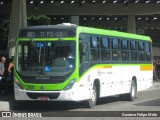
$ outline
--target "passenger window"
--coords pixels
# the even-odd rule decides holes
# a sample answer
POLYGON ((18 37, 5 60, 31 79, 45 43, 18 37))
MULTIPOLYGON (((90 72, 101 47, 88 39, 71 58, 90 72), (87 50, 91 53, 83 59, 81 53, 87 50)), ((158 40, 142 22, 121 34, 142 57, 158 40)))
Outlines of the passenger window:
POLYGON ((94 37, 91 37, 91 47, 94 48, 98 48, 98 38, 96 36, 92 36, 94 37))
POLYGON ((99 61, 99 55, 100 57, 99 52, 99 46, 98 37, 96 36, 92 36, 91 39, 91 59, 90 57, 91 61, 99 61))
POLYGON ((121 46, 122 50, 128 50, 129 46, 128 48, 128 41, 126 40, 122 40, 122 48, 121 46))
POLYGON ((139 55, 139 61, 143 61, 141 62, 145 61, 145 55, 146 57, 145 52, 145 43, 143 42, 139 42, 139 50, 138 48, 139 52, 138 51, 139 55))
POLYGON ((146 61, 151 61, 151 54, 150 47, 150 43, 146 43, 146 61))
POLYGON ((114 49, 118 49, 119 47, 118 39, 112 39, 112 48, 114 49))
POLYGON ((131 54, 130 52, 131 56, 131 61, 136 62, 138 59, 137 55, 138 57, 137 49, 137 41, 132 41, 130 42, 130 46, 131 54))
POLYGON ((106 37, 103 37, 101 40, 101 47, 102 45, 101 50, 102 61, 110 61, 111 59, 111 50, 109 49, 110 47, 110 39, 106 37))
POLYGON ((139 45, 138 50, 140 51, 144 51, 143 42, 139 42, 138 47, 139 45))
POLYGON ((102 40, 101 44, 102 42, 102 48, 109 49, 110 44, 108 43, 110 43, 108 38, 104 37, 103 36, 102 40))
POLYGON ((136 50, 137 46, 137 42, 135 41, 131 41, 130 45, 131 44, 130 46, 131 50, 136 50))
POLYGON ((122 44, 121 45, 122 51, 121 55, 122 57, 122 61, 129 61, 129 49, 128 51, 129 47, 129 43, 128 45, 129 41, 127 40, 122 40, 122 44))

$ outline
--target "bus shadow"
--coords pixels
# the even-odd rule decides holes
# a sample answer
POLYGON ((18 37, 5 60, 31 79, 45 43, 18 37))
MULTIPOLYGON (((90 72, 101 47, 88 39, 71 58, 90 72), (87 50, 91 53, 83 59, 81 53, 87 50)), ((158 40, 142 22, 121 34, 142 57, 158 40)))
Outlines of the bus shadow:
MULTIPOLYGON (((82 108, 91 109, 87 107, 86 106, 85 102, 67 102, 51 101, 10 101, 9 103, 10 109, 11 111, 15 111, 30 112, 43 112, 60 111, 68 111, 82 108)), ((97 105, 102 105, 116 102, 123 101, 127 101, 125 100, 120 100, 119 97, 104 97, 106 98, 102 98, 97 101, 97 105)))
POLYGON ((45 112, 49 111, 47 112, 54 111, 67 111, 79 108, 84 108, 85 106, 80 102, 65 102, 49 101, 11 101, 9 102, 10 110, 12 111, 16 111, 31 112, 45 112))
POLYGON ((160 106, 160 98, 158 99, 148 101, 135 104, 133 105, 140 106, 160 106))
POLYGON ((98 100, 97 105, 99 105, 111 103, 123 101, 128 101, 126 97, 120 97, 117 95, 118 96, 113 96, 101 98, 98 100))

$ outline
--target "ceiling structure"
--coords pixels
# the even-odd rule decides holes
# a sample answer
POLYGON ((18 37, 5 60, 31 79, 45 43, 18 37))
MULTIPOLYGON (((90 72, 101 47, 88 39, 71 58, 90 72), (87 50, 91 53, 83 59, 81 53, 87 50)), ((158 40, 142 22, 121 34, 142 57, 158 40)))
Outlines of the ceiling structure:
MULTIPOLYGON (((71 18, 71 16, 79 16, 79 22, 80 25, 93 27, 102 28, 121 31, 127 31, 128 16, 130 15, 134 15, 135 17, 136 29, 139 30, 143 30, 145 31, 144 35, 149 35, 153 40, 154 42, 157 41, 159 42, 160 34, 160 0, 26 0, 27 8, 27 14, 28 16, 33 15, 47 15, 51 17, 54 24, 59 23, 70 22, 71 18)), ((0 0, 0 15, 2 19, 4 14, 9 16, 11 13, 11 9, 12 1, 14 0, 0 0)))
MULTIPOLYGON (((54 21, 67 22, 70 20, 69 16, 74 15, 80 16, 80 22, 82 25, 86 25, 90 26, 96 22, 99 26, 100 23, 103 28, 104 24, 102 23, 107 23, 105 28, 112 29, 117 29, 124 30, 124 32, 127 28, 126 24, 128 19, 128 15, 132 14, 136 16, 135 17, 137 28, 142 28, 146 30, 160 30, 160 0, 26 0, 28 17, 30 15, 51 15, 54 21)), ((0 0, 0 14, 10 14, 12 0, 0 0)))

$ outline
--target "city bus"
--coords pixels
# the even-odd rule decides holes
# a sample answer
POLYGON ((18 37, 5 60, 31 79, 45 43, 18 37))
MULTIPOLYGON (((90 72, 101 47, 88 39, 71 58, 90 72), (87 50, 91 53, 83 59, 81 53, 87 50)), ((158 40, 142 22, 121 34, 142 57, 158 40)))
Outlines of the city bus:
POLYGON ((151 37, 116 31, 74 25, 72 24, 60 24, 58 25, 53 25, 33 26, 20 29, 19 33, 16 40, 15 55, 14 80, 14 84, 15 100, 58 101, 70 101, 81 102, 91 108, 95 106, 98 99, 103 97, 112 96, 119 96, 131 101, 134 100, 138 91, 146 90, 152 86, 153 79, 152 62, 152 42, 151 37))

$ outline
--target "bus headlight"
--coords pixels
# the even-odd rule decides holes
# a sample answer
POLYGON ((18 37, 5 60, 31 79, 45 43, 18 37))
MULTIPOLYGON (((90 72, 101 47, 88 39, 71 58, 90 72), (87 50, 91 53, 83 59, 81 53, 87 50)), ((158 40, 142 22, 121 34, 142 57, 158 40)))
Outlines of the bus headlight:
POLYGON ((23 89, 23 88, 19 81, 16 79, 15 78, 14 82, 16 86, 14 86, 18 89, 24 90, 23 89))
POLYGON ((76 79, 72 79, 74 80, 71 80, 68 84, 64 89, 64 90, 68 90, 72 88, 76 81, 76 79))

